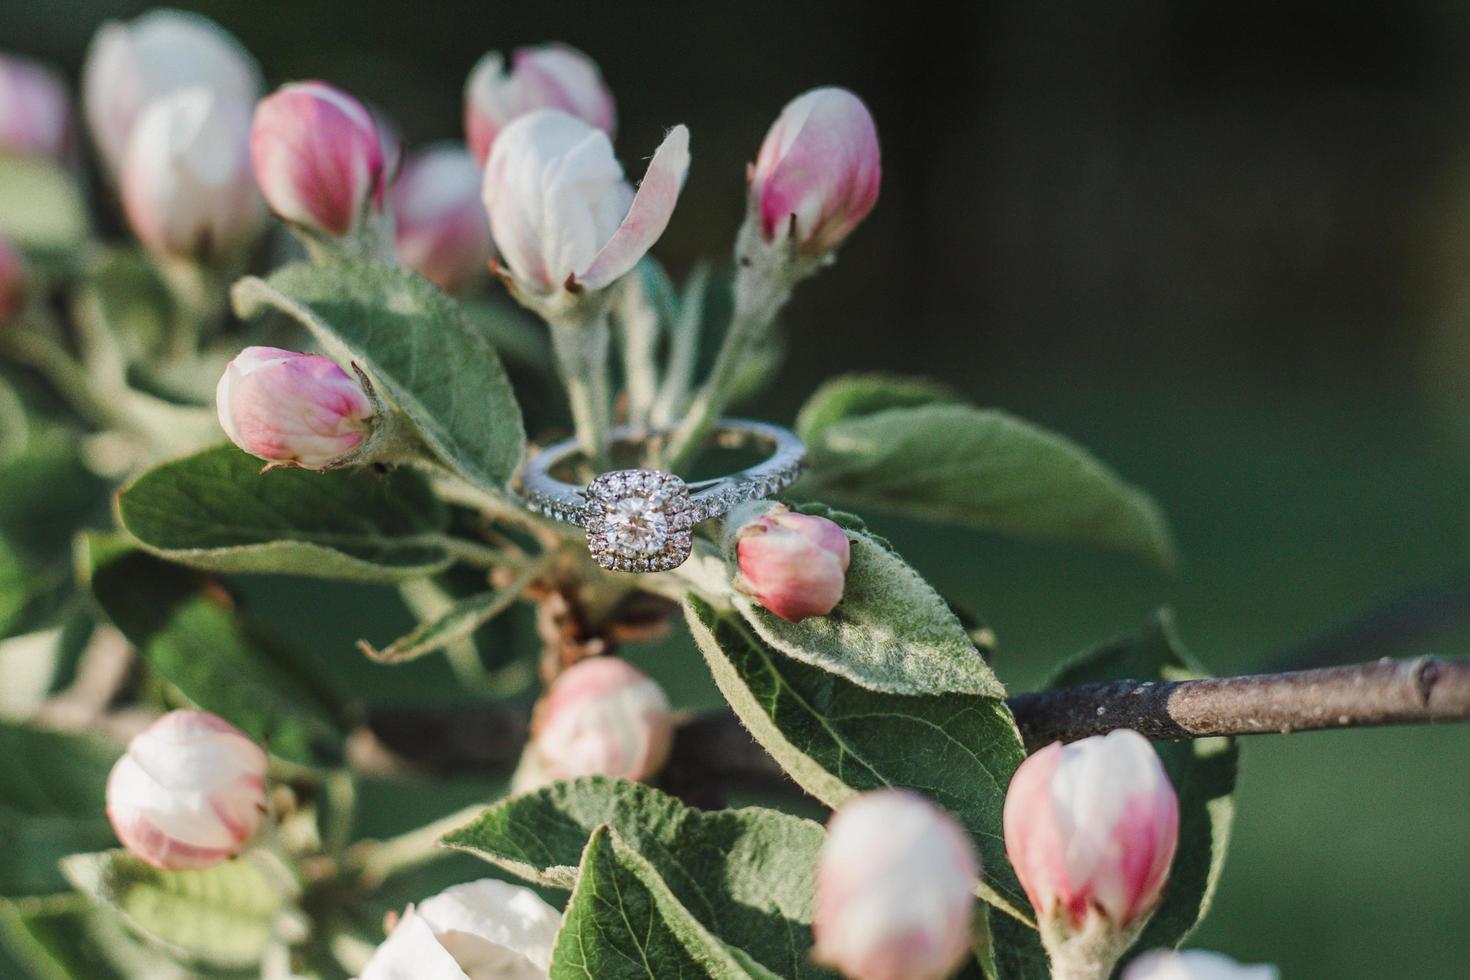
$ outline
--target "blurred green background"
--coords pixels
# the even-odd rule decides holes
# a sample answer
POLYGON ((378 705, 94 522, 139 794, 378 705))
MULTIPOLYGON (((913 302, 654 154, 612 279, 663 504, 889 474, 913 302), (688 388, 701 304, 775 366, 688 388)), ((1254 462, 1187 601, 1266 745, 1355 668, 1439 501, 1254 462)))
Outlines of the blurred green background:
MULTIPOLYGON (((881 203, 833 268, 802 290, 786 318, 791 358, 760 411, 785 420, 823 376, 870 369, 927 374, 1073 436, 1156 495, 1175 522, 1186 564, 1166 578, 1122 558, 881 520, 873 522, 942 590, 996 627, 1002 677, 1022 690, 1068 654, 1137 625, 1155 605, 1172 604, 1187 642, 1217 672, 1236 672, 1320 660, 1470 652, 1470 7, 1431 0, 1390 4, 1129 2, 936 5, 865 3, 420 3, 242 0, 188 4, 233 30, 260 58, 271 81, 324 77, 382 106, 413 144, 458 135, 462 79, 483 51, 559 38, 599 60, 620 104, 619 151, 635 172, 668 124, 690 124, 695 162, 674 223, 656 251, 677 274, 701 256, 724 256, 742 214, 742 169, 780 105, 805 88, 834 81, 858 91, 875 111, 885 150, 881 203)), ((1233 852, 1199 945, 1281 965, 1285 978, 1464 977, 1470 957, 1470 728, 1445 727, 1250 738, 1246 747, 1233 852)), ((388 671, 366 664, 351 643, 394 636, 405 617, 393 592, 260 581, 249 594, 368 698, 445 699, 456 690, 441 660, 388 671)), ((81 0, 3 0, 0 46, 45 57, 75 73, 95 26, 149 5, 81 0)), ((718 699, 688 643, 679 637, 634 655, 686 704, 718 699)))

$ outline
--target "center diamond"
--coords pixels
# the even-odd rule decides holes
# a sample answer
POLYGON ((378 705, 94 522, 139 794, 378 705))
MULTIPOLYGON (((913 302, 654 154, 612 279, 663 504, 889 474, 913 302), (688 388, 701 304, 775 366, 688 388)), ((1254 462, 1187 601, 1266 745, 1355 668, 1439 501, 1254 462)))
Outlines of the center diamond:
POLYGON ((600 566, 611 570, 630 571, 662 571, 677 567, 687 559, 692 548, 688 491, 683 481, 673 475, 651 470, 625 470, 603 474, 588 486, 586 533, 591 553, 600 566))

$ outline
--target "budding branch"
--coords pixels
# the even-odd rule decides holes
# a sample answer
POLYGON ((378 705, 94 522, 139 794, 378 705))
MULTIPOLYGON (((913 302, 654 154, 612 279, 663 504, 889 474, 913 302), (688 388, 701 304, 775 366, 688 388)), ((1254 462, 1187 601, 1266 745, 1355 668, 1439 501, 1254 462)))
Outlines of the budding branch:
MULTIPOLYGON (((1033 749, 1056 740, 1070 741, 1127 727, 1154 739, 1169 740, 1433 722, 1470 720, 1470 661, 1423 658, 1279 673, 1171 682, 1114 681, 1018 695, 1007 699, 1027 747, 1033 749)), ((526 736, 530 712, 521 706, 473 705, 460 708, 384 706, 371 712, 368 726, 383 746, 409 764, 440 771, 504 772, 514 767, 526 736)), ((719 787, 728 785, 780 787, 784 779, 778 767, 750 738, 727 711, 690 714, 682 721, 665 779, 681 795, 697 800, 706 793, 717 800, 719 787)))

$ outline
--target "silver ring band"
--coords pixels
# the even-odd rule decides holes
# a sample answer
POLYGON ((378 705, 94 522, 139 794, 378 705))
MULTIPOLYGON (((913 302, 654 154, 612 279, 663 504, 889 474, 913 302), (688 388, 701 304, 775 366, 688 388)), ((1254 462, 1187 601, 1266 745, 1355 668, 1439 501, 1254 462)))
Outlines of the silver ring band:
MULTIPOLYGON (((551 518, 585 527, 592 556, 606 569, 624 571, 664 571, 682 564, 692 548, 691 527, 701 521, 721 516, 742 502, 770 497, 797 481, 805 465, 805 448, 797 436, 785 428, 752 420, 724 418, 715 423, 711 446, 731 449, 758 448, 768 453, 765 461, 733 474, 688 485, 675 475, 649 469, 629 469, 606 472, 584 487, 555 478, 552 473, 582 453, 575 438, 549 446, 526 464, 520 478, 525 506, 551 518)), ((611 433, 614 445, 646 445, 672 430, 620 428, 611 433)))

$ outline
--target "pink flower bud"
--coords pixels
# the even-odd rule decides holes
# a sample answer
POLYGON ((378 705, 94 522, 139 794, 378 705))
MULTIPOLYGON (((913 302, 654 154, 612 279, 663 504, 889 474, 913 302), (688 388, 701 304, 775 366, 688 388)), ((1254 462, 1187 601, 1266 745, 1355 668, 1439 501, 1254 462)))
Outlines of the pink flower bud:
POLYGON ((1064 931, 1078 932, 1093 914, 1101 914, 1114 932, 1141 925, 1160 900, 1179 836, 1177 798, 1160 761, 1149 742, 1136 732, 1124 729, 1068 744, 1053 743, 1026 759, 1013 776, 1006 797, 1003 820, 1007 854, 1043 925, 1054 920, 1064 931))
POLYGON ((511 56, 512 68, 507 72, 500 52, 486 53, 475 66, 466 82, 464 111, 466 139, 477 163, 483 167, 489 157, 496 137, 512 120, 537 109, 558 109, 612 135, 615 129, 615 109, 613 97, 593 60, 573 47, 557 44, 518 48, 511 56))
POLYGON ((322 235, 343 236, 354 230, 370 211, 382 209, 385 180, 385 164, 382 141, 370 112, 352 96, 321 81, 287 84, 260 102, 256 110, 250 146, 256 178, 271 209, 284 220, 322 235))
POLYGON ((130 852, 155 867, 169 869, 204 868, 236 855, 255 833, 265 808, 266 754, 242 732, 215 715, 200 711, 180 710, 163 716, 134 738, 109 775, 106 792, 106 812, 119 839, 130 852))
POLYGON ((1200 950, 1179 951, 1160 949, 1145 953, 1133 961, 1123 973, 1123 980, 1278 980, 1279 974, 1275 967, 1262 964, 1244 965, 1218 953, 1200 950))
POLYGON ((261 83, 260 69, 236 39, 217 24, 198 14, 160 8, 129 22, 109 21, 100 28, 88 51, 82 77, 84 108, 93 139, 105 165, 114 173, 121 164, 134 123, 145 106, 160 96, 187 87, 205 87, 231 102, 249 105, 259 98, 261 83))
POLYGON ((248 244, 260 228, 263 210, 251 171, 249 155, 250 107, 199 87, 173 92, 150 103, 136 121, 122 163, 120 182, 125 213, 136 235, 150 251, 163 256, 204 260, 232 255, 248 244))
POLYGON ((63 161, 69 154, 71 143, 71 107, 65 84, 57 74, 36 62, 0 54, 0 152, 42 157, 63 161))
POLYGON ((791 240, 803 254, 821 254, 835 249, 871 211, 878 198, 880 179, 880 154, 875 124, 866 106, 856 95, 842 88, 824 87, 806 92, 789 103, 768 132, 750 173, 750 202, 766 240, 775 244, 791 240))
POLYGON ((541 110, 517 118, 497 138, 484 175, 483 196, 497 249, 522 300, 550 296, 566 288, 604 289, 632 269, 664 231, 671 216, 689 166, 688 129, 677 125, 656 151, 636 195, 615 158, 607 134, 570 115, 556 110, 541 110))
POLYGON ((19 252, 4 238, 0 238, 0 324, 8 323, 15 319, 24 308, 27 289, 27 271, 25 261, 19 252))
POLYGON ((245 348, 228 366, 216 390, 219 422, 231 441, 242 450, 274 464, 322 470, 338 462, 362 443, 368 432, 374 408, 362 385, 327 357, 264 347, 245 348))
POLYGON ((956 820, 921 796, 901 789, 865 793, 844 804, 831 819, 818 864, 814 921, 815 959, 855 980, 940 980, 955 971, 970 950, 974 895, 979 869, 973 845, 956 820))
POLYGON ((673 726, 670 704, 660 686, 619 657, 601 656, 580 661, 561 674, 551 685, 536 710, 533 726, 533 747, 543 773, 552 780, 598 775, 642 781, 659 772, 671 749, 673 726))
POLYGON ((796 622, 809 617, 829 614, 842 598, 850 555, 850 542, 842 528, 826 518, 795 513, 778 506, 775 510, 741 528, 737 536, 737 558, 742 578, 740 587, 768 610, 786 620, 796 622))
POLYGON ((472 156, 459 144, 440 144, 410 158, 391 192, 397 249, 401 263, 448 291, 458 290, 484 275, 493 252, 489 224, 479 196, 482 173, 472 156))

